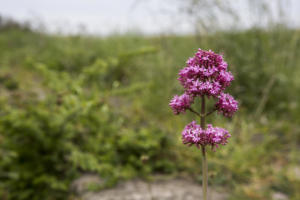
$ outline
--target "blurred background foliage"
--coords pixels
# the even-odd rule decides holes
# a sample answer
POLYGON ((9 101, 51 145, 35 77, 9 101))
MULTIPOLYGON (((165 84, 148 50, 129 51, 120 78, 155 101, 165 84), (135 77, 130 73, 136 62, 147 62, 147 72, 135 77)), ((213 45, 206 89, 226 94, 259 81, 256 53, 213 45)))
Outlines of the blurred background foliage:
POLYGON ((180 133, 186 123, 192 120, 194 116, 188 113, 180 117, 173 115, 168 105, 170 98, 174 95, 183 91, 176 78, 179 70, 198 48, 211 49, 224 55, 235 78, 230 91, 240 102, 240 109, 236 116, 228 120, 213 114, 208 120, 216 125, 228 128, 232 134, 229 144, 209 154, 209 178, 211 187, 221 187, 228 191, 229 199, 270 199, 273 192, 285 193, 291 199, 300 199, 300 160, 299 156, 300 140, 300 31, 277 25, 268 29, 255 28, 248 30, 231 32, 219 31, 209 34, 193 36, 178 36, 174 35, 146 36, 136 34, 116 35, 101 38, 81 35, 70 36, 52 35, 32 30, 29 24, 21 24, 2 18, 0 22, 0 178, 0 199, 41 200, 67 199, 71 194, 70 185, 74 179, 87 172, 98 174, 105 182, 99 189, 112 186, 119 181, 139 177, 148 179, 152 174, 166 174, 174 176, 193 177, 195 181, 201 182, 201 156, 199 150, 181 145, 180 133))

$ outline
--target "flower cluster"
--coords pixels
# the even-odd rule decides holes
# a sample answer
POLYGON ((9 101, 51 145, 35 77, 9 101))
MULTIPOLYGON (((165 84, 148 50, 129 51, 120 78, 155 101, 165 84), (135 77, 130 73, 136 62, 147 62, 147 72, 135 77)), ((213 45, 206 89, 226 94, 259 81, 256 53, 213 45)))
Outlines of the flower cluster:
POLYGON ((227 72, 227 63, 223 59, 222 55, 217 54, 210 50, 206 51, 199 49, 194 57, 190 58, 187 62, 187 66, 180 71, 178 79, 185 89, 187 94, 191 94, 194 96, 198 96, 207 95, 208 97, 212 96, 215 97, 219 95, 224 89, 230 85, 230 83, 233 79, 233 75, 229 72, 227 72))
POLYGON ((229 117, 230 117, 237 111, 238 107, 238 103, 231 95, 224 93, 223 93, 218 96, 218 101, 215 106, 219 113, 222 113, 224 116, 229 117))
POLYGON ((194 98, 198 96, 203 96, 212 97, 218 99, 218 101, 214 107, 219 111, 218 113, 222 114, 226 117, 230 117, 237 111, 238 107, 238 102, 232 98, 229 94, 225 94, 224 91, 230 84, 234 78, 231 72, 227 71, 227 63, 223 59, 222 55, 217 54, 210 50, 206 51, 199 49, 194 57, 188 59, 186 67, 180 70, 178 79, 185 89, 185 93, 183 95, 174 97, 169 104, 173 110, 174 114, 184 113, 185 110, 190 108, 194 98))
POLYGON ((218 127, 214 127, 210 124, 208 124, 206 129, 202 129, 200 125, 199 125, 195 123, 197 122, 193 121, 191 123, 186 126, 182 132, 182 139, 184 144, 188 144, 191 145, 195 144, 198 148, 201 145, 210 145, 218 147, 220 144, 224 145, 227 143, 227 139, 231 136, 230 135, 227 130, 218 127))
POLYGON ((184 113, 186 109, 190 108, 190 107, 193 102, 193 97, 190 95, 184 93, 184 94, 180 96, 176 95, 173 98, 169 104, 173 111, 175 115, 182 113, 184 113))
MULTIPOLYGON (((230 84, 234 78, 231 72, 227 71, 227 63, 223 60, 223 56, 215 53, 211 50, 207 51, 199 49, 196 53, 194 57, 188 59, 184 68, 180 70, 178 79, 184 88, 184 94, 180 96, 175 96, 169 104, 175 114, 183 113, 188 109, 197 114, 202 118, 205 117, 206 113, 199 114, 190 107, 196 97, 205 97, 216 99, 215 107, 212 111, 217 110, 219 114, 222 114, 226 117, 231 117, 238 110, 238 102, 230 95, 223 92, 230 84)), ((227 130, 213 126, 209 124, 206 129, 197 124, 194 121, 187 125, 183 131, 182 134, 183 143, 188 144, 203 145, 208 145, 217 146, 220 144, 226 144, 230 135, 227 130)))

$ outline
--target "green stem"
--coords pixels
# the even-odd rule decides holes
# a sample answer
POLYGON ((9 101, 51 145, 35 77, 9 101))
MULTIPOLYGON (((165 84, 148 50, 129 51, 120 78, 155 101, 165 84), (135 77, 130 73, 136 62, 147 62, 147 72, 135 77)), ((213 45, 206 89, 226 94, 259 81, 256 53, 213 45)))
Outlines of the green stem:
POLYGON ((198 116, 201 117, 201 114, 200 114, 196 111, 191 108, 189 108, 189 110, 198 116))
POLYGON ((208 184, 207 169, 207 164, 206 153, 205 146, 202 146, 202 170, 203 178, 202 182, 203 192, 203 200, 207 200, 207 194, 208 184))
POLYGON ((206 113, 205 108, 205 96, 201 96, 202 101, 201 102, 201 113, 200 118, 201 128, 204 129, 205 129, 205 115, 206 117, 205 111, 206 113))
MULTIPOLYGON (((202 182, 203 196, 203 200, 207 200, 207 194, 208 184, 207 169, 207 165, 206 152, 205 145, 202 145, 202 172, 203 178, 202 182)), ((203 129, 205 129, 205 115, 206 117, 205 110, 205 96, 202 96, 201 99, 202 99, 201 106, 201 115, 200 120, 202 130, 203 129)))

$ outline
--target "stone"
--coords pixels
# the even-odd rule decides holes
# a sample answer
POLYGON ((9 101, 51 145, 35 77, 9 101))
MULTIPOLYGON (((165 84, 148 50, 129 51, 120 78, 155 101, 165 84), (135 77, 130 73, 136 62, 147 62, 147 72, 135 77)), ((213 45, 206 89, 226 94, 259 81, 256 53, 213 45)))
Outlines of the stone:
POLYGON ((82 195, 87 192, 89 192, 89 187, 92 185, 98 185, 100 186, 104 184, 104 181, 96 174, 84 174, 77 179, 73 181, 71 185, 70 190, 77 195, 82 195))
POLYGON ((279 192, 274 192, 272 196, 272 200, 288 200, 288 196, 283 193, 279 192))

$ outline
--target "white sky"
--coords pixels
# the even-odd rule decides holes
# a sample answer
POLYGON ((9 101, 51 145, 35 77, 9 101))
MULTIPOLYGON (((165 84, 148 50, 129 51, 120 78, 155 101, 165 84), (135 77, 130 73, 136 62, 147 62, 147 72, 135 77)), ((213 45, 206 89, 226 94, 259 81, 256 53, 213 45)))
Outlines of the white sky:
MULTIPOLYGON (((17 20, 22 21, 30 20, 34 25, 44 24, 47 30, 51 32, 75 33, 82 29, 82 25, 86 28, 86 32, 94 34, 99 34, 106 35, 113 32, 123 33, 129 31, 137 31, 149 34, 156 33, 189 33, 193 31, 191 21, 179 14, 174 14, 178 12, 178 0, 87 0, 0 0, 0 15, 11 17, 17 20)), ((300 27, 300 0, 282 0, 283 3, 289 2, 289 6, 287 20, 288 25, 294 27, 300 27)), ((241 20, 240 27, 250 27, 256 14, 250 13, 244 0, 233 0, 236 2, 235 7, 241 20)), ((269 1, 276 2, 274 0, 269 1)))

